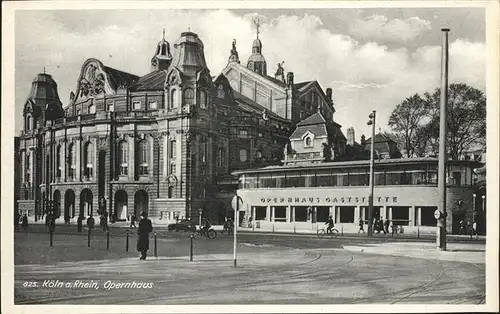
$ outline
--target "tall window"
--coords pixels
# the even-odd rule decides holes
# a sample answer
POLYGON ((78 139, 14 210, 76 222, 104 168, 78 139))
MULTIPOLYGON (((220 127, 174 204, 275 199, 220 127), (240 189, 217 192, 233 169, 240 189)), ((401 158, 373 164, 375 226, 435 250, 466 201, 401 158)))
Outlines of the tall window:
POLYGON ((119 145, 119 163, 118 163, 120 167, 119 172, 120 175, 128 175, 128 143, 125 141, 121 141, 119 145))
POLYGON ((204 91, 200 91, 199 98, 200 98, 199 105, 200 103, 200 108, 205 109, 207 106, 207 101, 206 92, 204 91))
POLYGON ((170 108, 177 108, 178 106, 178 91, 175 89, 171 91, 170 104, 170 108))
POLYGON ((141 101, 134 101, 133 104, 133 110, 141 110, 141 101))
POLYGON ((27 114, 26 123, 26 130, 30 130, 33 129, 33 117, 29 114, 28 116, 27 114))
POLYGON ((184 90, 183 95, 183 105, 192 105, 194 102, 194 93, 193 89, 189 88, 188 88, 184 90))
POLYGON ((207 143, 206 138, 203 137, 201 140, 200 147, 200 159, 202 163, 206 163, 207 159, 208 147, 207 143))
POLYGON ((62 172, 61 163, 62 165, 61 158, 62 158, 61 151, 61 145, 58 145, 56 151, 56 169, 57 173, 56 174, 56 178, 61 178, 62 172))
POLYGON ((173 198, 174 192, 174 188, 173 186, 169 186, 168 189, 168 198, 173 198))
POLYGON ((239 154, 240 156, 240 161, 242 162, 246 162, 248 158, 247 154, 247 150, 245 149, 241 149, 239 153, 241 154, 239 154))
POLYGON ((217 167, 223 167, 224 161, 224 152, 223 148, 219 148, 218 150, 217 161, 217 167))
POLYGON ((171 140, 170 143, 170 148, 169 146, 170 152, 170 158, 171 158, 175 159, 176 157, 176 140, 171 140))
POLYGON ((91 179, 93 176, 94 153, 94 147, 92 143, 91 142, 87 142, 84 146, 84 155, 83 153, 84 161, 84 175, 87 179, 91 179))
POLYGON ((176 163, 174 162, 173 161, 170 165, 170 174, 171 174, 175 175, 176 169, 176 163))
POLYGON ((26 174, 25 181, 29 183, 30 183, 31 179, 31 156, 28 152, 26 155, 26 174))
POLYGON ((72 142, 68 147, 68 154, 67 158, 68 168, 68 178, 73 179, 74 179, 76 170, 76 155, 74 149, 75 146, 72 142))
POLYGON ((141 140, 138 144, 138 159, 139 171, 139 175, 147 175, 148 173, 148 144, 146 140, 141 140))

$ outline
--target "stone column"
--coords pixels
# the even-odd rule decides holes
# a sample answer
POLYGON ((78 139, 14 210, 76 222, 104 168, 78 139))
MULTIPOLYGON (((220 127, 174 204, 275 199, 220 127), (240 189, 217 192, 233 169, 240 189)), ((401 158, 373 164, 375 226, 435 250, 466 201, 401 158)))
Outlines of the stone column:
POLYGON ((361 214, 361 210, 360 206, 355 206, 354 211, 354 223, 358 223, 362 213, 361 214))
POLYGON ((256 209, 253 205, 251 208, 251 217, 253 222, 255 221, 256 213, 256 209))
POLYGON ((66 177, 67 153, 67 140, 64 140, 61 146, 61 159, 60 163, 61 169, 61 182, 65 182, 67 180, 66 177))
POLYGON ((207 164, 208 168, 207 175, 211 177, 213 172, 213 139, 211 135, 209 133, 208 137, 206 145, 207 145, 207 157, 206 155, 207 164))
POLYGON ((275 206, 271 206, 271 221, 274 222, 275 222, 275 206))
POLYGON ((392 219, 392 207, 388 207, 388 217, 391 221, 392 219))
POLYGON ((271 213, 270 206, 267 206, 266 209, 266 221, 270 222, 271 220, 271 213))
POLYGON ((169 170, 170 158, 170 137, 166 134, 163 138, 163 174, 162 176, 164 180, 166 179, 169 174, 170 168, 169 170))
POLYGON ((289 223, 291 222, 291 211, 290 206, 287 206, 286 209, 286 222, 289 223))
POLYGON ((291 206, 291 215, 290 219, 291 217, 291 222, 295 222, 295 206, 291 206))
POLYGON ((129 154, 127 164, 128 162, 128 178, 130 181, 134 181, 135 177, 135 135, 134 137, 133 135, 128 137, 127 142, 128 142, 129 154))
POLYGON ((82 149, 81 145, 82 139, 80 138, 79 137, 75 146, 76 149, 74 150, 76 154, 76 162, 75 167, 76 167, 75 179, 76 177, 75 181, 81 181, 82 177, 81 174, 82 166, 81 154, 82 149))
POLYGON ((98 154, 98 139, 99 138, 95 137, 91 139, 91 140, 93 147, 93 153, 92 170, 92 181, 96 182, 98 177, 97 172, 98 154))
POLYGON ((409 220, 410 218, 409 226, 413 226, 417 225, 415 223, 415 206, 410 206, 409 209, 409 220))
MULTIPOLYGON (((26 166, 26 152, 23 148, 20 153, 21 165, 21 175, 20 182, 23 183, 25 182, 26 166)), ((23 197, 20 196, 21 199, 24 199, 24 195, 23 197)))
POLYGON ((148 172, 150 179, 153 179, 154 177, 154 152, 155 140, 153 136, 152 135, 148 135, 148 139, 149 147, 148 145, 149 153, 148 168, 148 172))

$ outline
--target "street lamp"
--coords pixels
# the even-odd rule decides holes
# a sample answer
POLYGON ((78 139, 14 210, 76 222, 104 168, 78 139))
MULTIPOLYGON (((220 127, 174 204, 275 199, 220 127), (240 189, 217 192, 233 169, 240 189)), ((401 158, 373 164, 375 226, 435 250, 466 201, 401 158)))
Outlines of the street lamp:
POLYGON ((367 124, 372 126, 371 146, 370 149, 370 165, 369 188, 369 196, 368 201, 369 201, 368 230, 368 236, 373 236, 373 228, 372 224, 373 216, 373 205, 374 183, 374 143, 375 131, 376 115, 376 111, 374 110, 369 116, 369 120, 367 124))

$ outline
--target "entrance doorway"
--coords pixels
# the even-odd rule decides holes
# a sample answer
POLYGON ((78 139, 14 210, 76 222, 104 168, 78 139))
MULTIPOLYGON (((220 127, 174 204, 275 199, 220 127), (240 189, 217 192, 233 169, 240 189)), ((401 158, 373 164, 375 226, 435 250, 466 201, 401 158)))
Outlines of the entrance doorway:
POLYGON ((64 209, 64 213, 65 217, 67 217, 74 218, 75 214, 75 194, 73 190, 66 190, 65 195, 64 209))
POLYGON ((145 211, 144 212, 148 213, 148 205, 149 201, 148 194, 145 190, 140 190, 135 193, 134 202, 134 212, 137 218, 138 217, 139 217, 141 213, 141 212, 145 211))
POLYGON ((117 221, 118 220, 126 220, 127 218, 127 212, 128 196, 125 190, 117 190, 114 197, 115 205, 114 209, 117 221))
POLYGON ((89 189, 83 189, 80 195, 80 215, 84 217, 92 216, 93 212, 93 194, 91 190, 89 189))

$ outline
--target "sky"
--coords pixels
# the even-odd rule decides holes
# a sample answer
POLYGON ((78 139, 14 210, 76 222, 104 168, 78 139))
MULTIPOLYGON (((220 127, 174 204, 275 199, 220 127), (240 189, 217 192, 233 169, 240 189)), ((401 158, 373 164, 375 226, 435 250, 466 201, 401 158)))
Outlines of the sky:
POLYGON ((486 78, 485 9, 470 8, 358 8, 312 9, 266 9, 118 10, 30 10, 17 11, 15 17, 15 121, 16 135, 21 127, 23 107, 36 74, 45 71, 52 75, 59 87, 59 94, 64 106, 68 105, 70 92, 75 90, 77 78, 86 59, 97 58, 107 66, 138 75, 146 75, 150 69, 150 62, 165 27, 166 39, 173 45, 183 31, 190 30, 197 33, 203 42, 207 64, 213 76, 218 75, 227 64, 232 41, 236 39, 240 60, 246 64, 256 32, 253 22, 258 17, 261 24, 260 35, 269 75, 274 76, 278 62, 284 61, 283 69, 294 72, 296 82, 317 80, 324 89, 331 87, 336 110, 335 121, 341 124, 345 135, 348 127, 354 127, 357 141, 363 133, 369 138, 371 130, 366 123, 371 110, 377 110, 377 130, 386 131, 390 114, 397 104, 416 93, 432 92, 440 83, 441 27, 451 28, 449 35, 450 58, 449 77, 450 83, 463 82, 485 92, 486 78))

